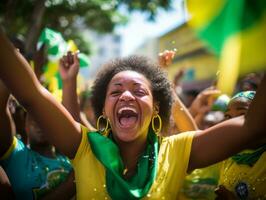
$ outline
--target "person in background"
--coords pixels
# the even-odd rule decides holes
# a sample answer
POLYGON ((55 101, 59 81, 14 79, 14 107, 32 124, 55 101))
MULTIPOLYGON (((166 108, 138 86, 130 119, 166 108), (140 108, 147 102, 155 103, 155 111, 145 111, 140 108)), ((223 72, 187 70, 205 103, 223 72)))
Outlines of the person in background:
POLYGON ((206 89, 209 91, 203 90, 199 95, 200 97, 203 93, 203 96, 199 98, 196 98, 195 102, 193 102, 191 107, 190 108, 191 112, 193 112, 195 117, 196 118, 194 118, 198 126, 202 130, 206 129, 215 125, 223 121, 224 119, 224 113, 227 107, 227 105, 230 99, 227 95, 224 94, 220 95, 220 91, 219 91, 215 89, 206 89), (203 105, 199 107, 197 108, 199 108, 196 115, 194 109, 196 108, 193 108, 198 100, 203 101, 202 103, 203 105), (206 99, 205 100, 201 99, 201 98, 205 97, 206 99), (219 95, 218 97, 216 96, 219 95))
POLYGON ((7 109, 7 105, 9 93, 0 80, 0 104, 1 110, 7 110, 6 112, 1 112, 0 141, 1 141, 0 150, 0 164, 5 171, 9 179, 16 199, 33 199, 50 198, 69 199, 75 195, 75 191, 74 174, 69 160, 64 156, 56 152, 54 147, 49 143, 44 133, 28 113, 26 117, 26 129, 29 146, 27 146, 20 140, 15 137, 12 130, 12 122, 7 109))
POLYGON ((199 128, 199 129, 203 130, 206 128, 207 128, 205 123, 204 121, 207 113, 211 111, 212 106, 216 99, 218 95, 220 95, 221 92, 213 87, 210 87, 206 89, 199 93, 191 104, 188 109, 193 118, 194 118, 195 122, 199 128))
POLYGON ((256 91, 263 77, 263 72, 259 72, 261 73, 251 73, 243 77, 239 82, 237 89, 238 92, 247 91, 256 91))
POLYGON ((15 133, 17 138, 21 139, 21 140, 26 146, 28 143, 28 139, 27 134, 25 129, 26 113, 25 109, 22 107, 14 97, 11 94, 8 100, 8 106, 10 113, 12 117, 15 133))
MULTIPOLYGON (((216 198, 218 199, 265 199, 266 197, 265 184, 266 186, 266 141, 262 140, 259 144, 255 145, 251 145, 248 149, 241 152, 222 162, 222 167, 220 173, 219 187, 217 189, 216 193, 218 197, 216 198)), ((237 95, 233 96, 228 105, 225 115, 226 120, 240 116, 246 114, 251 103, 255 95, 256 91, 245 91, 235 94, 237 95)))

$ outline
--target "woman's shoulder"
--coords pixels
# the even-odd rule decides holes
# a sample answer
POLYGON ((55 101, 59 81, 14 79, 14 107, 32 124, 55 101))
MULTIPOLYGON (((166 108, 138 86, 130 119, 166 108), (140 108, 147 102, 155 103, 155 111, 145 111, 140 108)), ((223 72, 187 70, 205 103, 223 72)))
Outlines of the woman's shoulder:
POLYGON ((188 132, 183 132, 175 135, 167 136, 169 137, 164 137, 162 138, 162 142, 174 143, 175 142, 180 142, 188 140, 193 139, 193 136, 199 131, 186 131, 188 132))
POLYGON ((197 131, 188 131, 190 132, 186 132, 171 136, 163 138, 161 141, 160 147, 160 151, 163 150, 161 151, 171 152, 176 155, 177 153, 181 155, 181 154, 183 155, 184 154, 189 155, 191 150, 193 138, 196 132, 197 131))
POLYGON ((75 156, 73 160, 72 159, 72 164, 76 162, 75 161, 79 160, 89 155, 90 155, 91 149, 90 144, 88 138, 88 134, 94 133, 98 132, 96 130, 90 129, 89 128, 82 125, 81 124, 81 129, 82 137, 81 141, 75 156))

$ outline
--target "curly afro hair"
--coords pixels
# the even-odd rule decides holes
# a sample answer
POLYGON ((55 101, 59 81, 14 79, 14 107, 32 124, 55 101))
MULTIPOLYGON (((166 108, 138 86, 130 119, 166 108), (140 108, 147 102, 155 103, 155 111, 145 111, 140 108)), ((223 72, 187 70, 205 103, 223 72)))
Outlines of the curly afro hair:
POLYGON ((148 58, 141 56, 131 56, 124 58, 116 59, 104 65, 103 67, 96 77, 92 89, 92 106, 97 119, 102 113, 105 101, 106 94, 108 85, 112 78, 118 73, 124 71, 134 71, 139 73, 143 75, 150 81, 152 89, 152 94, 155 102, 158 102, 159 108, 159 115, 161 116, 163 124, 163 130, 167 129, 169 123, 169 119, 171 111, 172 100, 170 83, 166 75, 158 65, 158 64, 151 62, 148 58))

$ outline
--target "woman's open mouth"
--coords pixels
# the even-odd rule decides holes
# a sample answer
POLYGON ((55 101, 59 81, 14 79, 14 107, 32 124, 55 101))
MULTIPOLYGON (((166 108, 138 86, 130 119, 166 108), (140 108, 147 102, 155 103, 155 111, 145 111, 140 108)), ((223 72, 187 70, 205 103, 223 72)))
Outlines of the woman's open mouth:
POLYGON ((117 116, 119 123, 120 127, 123 128, 132 128, 136 125, 138 118, 138 113, 136 109, 131 107, 123 107, 118 110, 117 116))

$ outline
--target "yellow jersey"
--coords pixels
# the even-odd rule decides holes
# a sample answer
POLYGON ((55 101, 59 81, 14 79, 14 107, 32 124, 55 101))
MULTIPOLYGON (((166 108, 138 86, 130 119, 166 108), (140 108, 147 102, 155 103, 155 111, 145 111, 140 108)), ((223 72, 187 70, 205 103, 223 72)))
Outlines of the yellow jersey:
MULTIPOLYGON (((252 167, 247 165, 239 164, 235 162, 230 158, 224 161, 223 161, 221 170, 220 175, 219 185, 222 185, 232 192, 237 196, 242 199, 266 199, 266 152, 264 152, 259 159, 252 167)), ((245 152, 253 150, 246 150, 245 152)))
MULTIPOLYGON (((181 134, 165 138, 164 137, 161 143, 158 158, 158 168, 156 178, 147 195, 147 196, 142 199, 178 199, 179 191, 181 187, 187 171, 191 149, 194 132, 181 133, 181 134)), ((106 186, 105 173, 105 168, 96 158, 91 150, 87 135, 87 130, 83 128, 82 139, 79 147, 74 159, 72 161, 73 167, 75 172, 75 176, 77 195, 77 199, 111 199, 108 194, 106 186)))

